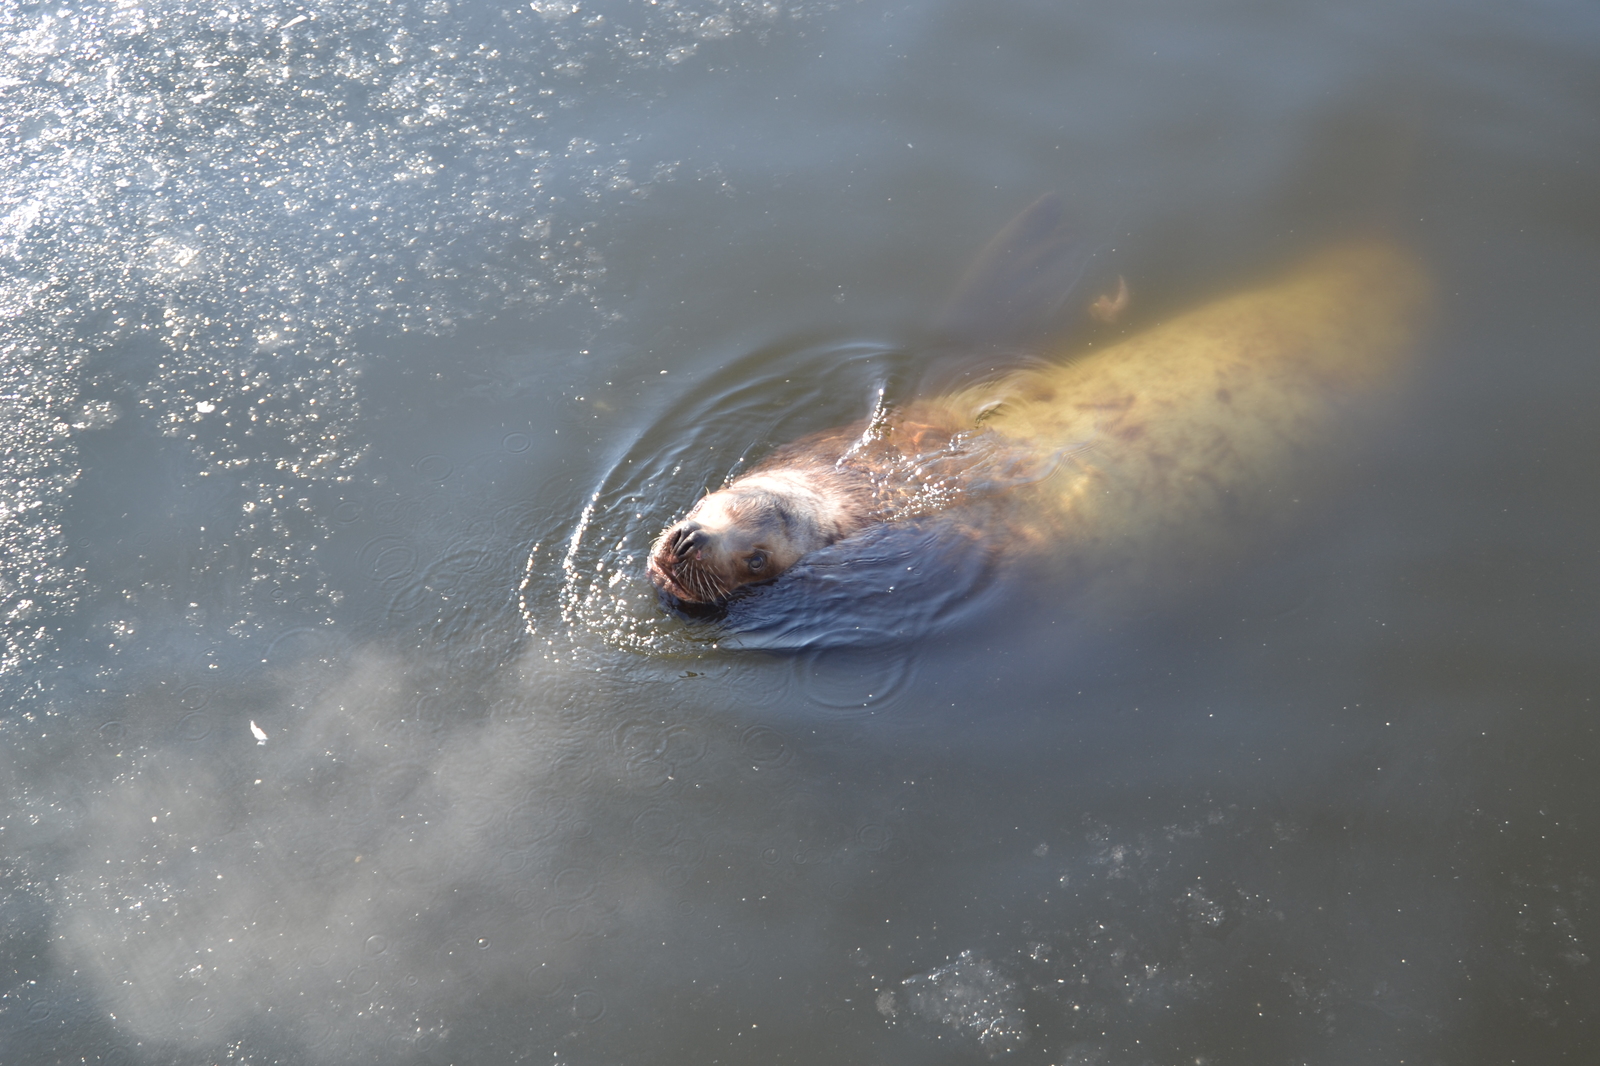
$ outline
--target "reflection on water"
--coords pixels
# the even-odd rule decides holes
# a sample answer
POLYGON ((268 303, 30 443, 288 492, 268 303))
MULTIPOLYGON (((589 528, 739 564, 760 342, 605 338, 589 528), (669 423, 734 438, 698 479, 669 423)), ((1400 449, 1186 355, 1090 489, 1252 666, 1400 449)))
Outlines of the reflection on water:
MULTIPOLYGON (((1592 824, 1596 521, 1594 111, 1600 30, 1581 8, 1460 5, 1074 7, 705 2, 198 4, 10 5, 0 18, 0 411, 7 447, 0 479, 0 1041, 6 1062, 933 1062, 1587 1061, 1595 1056, 1597 849, 1592 824), (783 441, 859 418, 919 372, 914 337, 972 249, 1043 189, 1065 189, 1145 323, 1374 218, 1405 225, 1442 278, 1442 334, 1394 429, 1352 426, 1354 478, 1307 526, 1225 569, 1185 574, 1161 605, 1103 614, 1046 568, 953 584, 938 625, 865 602, 860 616, 919 639, 813 647, 815 635, 747 617, 750 649, 659 611, 641 553, 690 499, 783 441)), ((799 579, 851 596, 825 557, 799 579)))

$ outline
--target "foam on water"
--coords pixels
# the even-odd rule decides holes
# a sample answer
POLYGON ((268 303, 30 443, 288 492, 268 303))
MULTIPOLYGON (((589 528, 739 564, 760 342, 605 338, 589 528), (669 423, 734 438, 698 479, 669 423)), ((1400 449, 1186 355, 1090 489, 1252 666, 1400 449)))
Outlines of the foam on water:
MULTIPOLYGON (((1028 1042, 1029 1032, 1017 984, 1002 974, 993 963, 968 950, 944 965, 902 980, 901 984, 911 1011, 924 1021, 952 1029, 975 1040, 989 1057, 994 1058, 1019 1048, 1028 1042)), ((892 993, 881 993, 876 1002, 880 1013, 892 1018, 897 1011, 892 993)))

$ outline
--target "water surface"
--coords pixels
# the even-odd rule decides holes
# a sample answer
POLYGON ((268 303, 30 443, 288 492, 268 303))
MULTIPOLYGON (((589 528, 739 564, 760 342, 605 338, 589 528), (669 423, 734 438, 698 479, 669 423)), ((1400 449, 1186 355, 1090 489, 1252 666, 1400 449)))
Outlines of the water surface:
POLYGON ((0 1042, 6 1062, 1095 1063, 1589 1062, 1597 1053, 1597 524, 1600 18, 1587 4, 863 3, 174 3, 14 4, 0 13, 0 374, 6 453, 0 481, 0 776, 0 1042), (1103 267, 1130 280, 1134 329, 1351 231, 1382 225, 1417 247, 1440 279, 1439 321, 1414 381, 1348 435, 1310 521, 1153 602, 1084 603, 1044 573, 999 582, 952 606, 954 623, 766 652, 661 613, 641 575, 647 541, 701 491, 783 439, 862 416, 915 365, 916 340, 969 256, 1020 207, 1051 188, 1065 193, 1103 267))

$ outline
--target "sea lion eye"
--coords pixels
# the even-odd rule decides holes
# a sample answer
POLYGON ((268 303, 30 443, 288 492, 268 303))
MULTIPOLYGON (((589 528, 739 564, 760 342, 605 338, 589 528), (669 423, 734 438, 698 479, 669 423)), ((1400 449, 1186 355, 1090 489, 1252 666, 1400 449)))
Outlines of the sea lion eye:
POLYGON ((747 565, 750 571, 754 572, 759 571, 765 566, 766 558, 762 553, 756 553, 747 559, 747 565))

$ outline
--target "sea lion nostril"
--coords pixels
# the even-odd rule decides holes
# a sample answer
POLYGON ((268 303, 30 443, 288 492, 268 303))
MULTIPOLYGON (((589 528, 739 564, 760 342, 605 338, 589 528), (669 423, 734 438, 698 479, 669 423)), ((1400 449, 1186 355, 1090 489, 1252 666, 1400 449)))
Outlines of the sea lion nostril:
POLYGON ((702 547, 705 543, 707 538, 703 531, 696 525, 686 525, 675 532, 670 539, 669 545, 671 553, 676 559, 681 560, 685 558, 692 552, 702 547))

